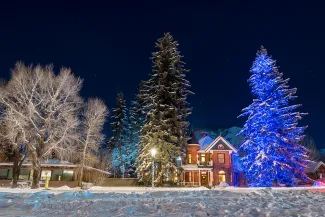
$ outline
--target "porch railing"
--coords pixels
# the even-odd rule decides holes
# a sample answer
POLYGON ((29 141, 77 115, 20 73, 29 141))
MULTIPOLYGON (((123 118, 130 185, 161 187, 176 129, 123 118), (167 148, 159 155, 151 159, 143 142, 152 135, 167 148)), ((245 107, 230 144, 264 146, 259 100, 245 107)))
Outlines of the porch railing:
POLYGON ((213 166, 213 161, 198 161, 198 166, 213 166))
POLYGON ((182 182, 180 183, 184 186, 200 186, 200 183, 198 182, 182 182))

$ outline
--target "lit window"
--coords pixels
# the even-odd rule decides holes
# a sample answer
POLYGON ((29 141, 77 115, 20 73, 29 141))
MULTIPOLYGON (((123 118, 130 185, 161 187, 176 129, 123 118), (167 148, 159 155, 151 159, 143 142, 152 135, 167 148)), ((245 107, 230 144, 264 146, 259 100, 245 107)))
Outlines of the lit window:
POLYGON ((41 175, 41 180, 46 180, 46 177, 51 177, 51 170, 42 170, 41 175))
POLYGON ((191 173, 189 173, 189 182, 193 181, 191 179, 191 173))
POLYGON ((222 182, 226 182, 226 178, 225 173, 224 171, 219 171, 219 176, 218 174, 219 178, 219 183, 222 182))
POLYGON ((192 163, 192 159, 190 158, 192 158, 190 152, 188 155, 188 163, 191 164, 192 163))
POLYGON ((218 153, 218 161, 220 164, 224 164, 225 162, 225 154, 222 154, 218 153))
POLYGON ((204 162, 206 161, 206 157, 205 154, 201 154, 201 161, 204 162))

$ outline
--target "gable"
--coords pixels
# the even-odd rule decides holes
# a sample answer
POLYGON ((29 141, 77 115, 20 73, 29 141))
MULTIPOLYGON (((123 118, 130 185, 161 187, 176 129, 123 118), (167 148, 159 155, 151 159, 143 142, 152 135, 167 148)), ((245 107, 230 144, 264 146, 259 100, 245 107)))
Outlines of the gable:
POLYGON ((211 150, 233 150, 223 141, 221 140, 219 141, 213 145, 210 149, 211 150))
POLYGON ((237 152, 237 149, 233 146, 226 140, 222 137, 220 136, 218 137, 207 147, 205 151, 216 150, 218 150, 233 151, 237 152))

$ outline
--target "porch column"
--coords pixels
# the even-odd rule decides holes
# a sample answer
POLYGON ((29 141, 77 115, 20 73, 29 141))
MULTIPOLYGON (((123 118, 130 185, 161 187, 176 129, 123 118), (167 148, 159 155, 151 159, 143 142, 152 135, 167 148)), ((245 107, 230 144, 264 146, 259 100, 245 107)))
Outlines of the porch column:
POLYGON ((182 182, 183 180, 183 184, 184 186, 186 181, 185 176, 186 178, 185 174, 186 172, 184 170, 183 174, 183 178, 182 182))
POLYGON ((208 182, 209 187, 210 185, 210 172, 208 170, 207 174, 208 182))
POLYGON ((211 170, 209 174, 210 178, 210 186, 212 186, 212 181, 213 171, 211 170))
POLYGON ((194 175, 194 171, 192 171, 192 184, 194 187, 194 179, 195 179, 194 175))
POLYGON ((199 168, 199 177, 198 175, 199 182, 199 186, 201 186, 201 173, 199 168))

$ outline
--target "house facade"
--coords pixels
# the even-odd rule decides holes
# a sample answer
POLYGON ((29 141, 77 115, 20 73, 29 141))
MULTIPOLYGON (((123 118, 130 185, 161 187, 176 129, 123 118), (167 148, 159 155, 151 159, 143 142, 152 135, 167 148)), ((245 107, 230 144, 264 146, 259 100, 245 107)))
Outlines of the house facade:
POLYGON ((306 174, 311 178, 315 180, 319 180, 317 179, 324 180, 325 182, 325 163, 321 161, 313 161, 308 167, 306 170, 306 174))
POLYGON ((238 150, 223 137, 219 136, 215 139, 210 138, 206 133, 202 133, 202 138, 198 141, 193 133, 191 139, 186 147, 186 156, 183 160, 182 168, 183 168, 182 180, 184 185, 195 186, 211 186, 218 185, 221 183, 226 183, 232 186, 245 186, 245 179, 240 167, 238 154, 238 150))
MULTIPOLYGON (((43 184, 48 176, 50 183, 50 187, 59 187, 63 186, 76 187, 78 186, 78 175, 80 172, 80 165, 71 163, 66 161, 61 161, 53 159, 51 160, 43 160, 41 164, 41 175, 40 180, 43 184)), ((9 186, 12 180, 13 174, 13 162, 0 162, 0 186, 9 186)), ((33 171, 31 162, 26 161, 22 164, 20 172, 18 179, 18 182, 26 183, 30 185, 33 179, 33 171)), ((84 170, 85 171, 97 172, 87 175, 97 175, 101 174, 105 177, 109 177, 111 175, 109 172, 94 168, 85 165, 84 170)), ((88 181, 92 177, 87 177, 86 173, 84 173, 83 181, 88 181)))

